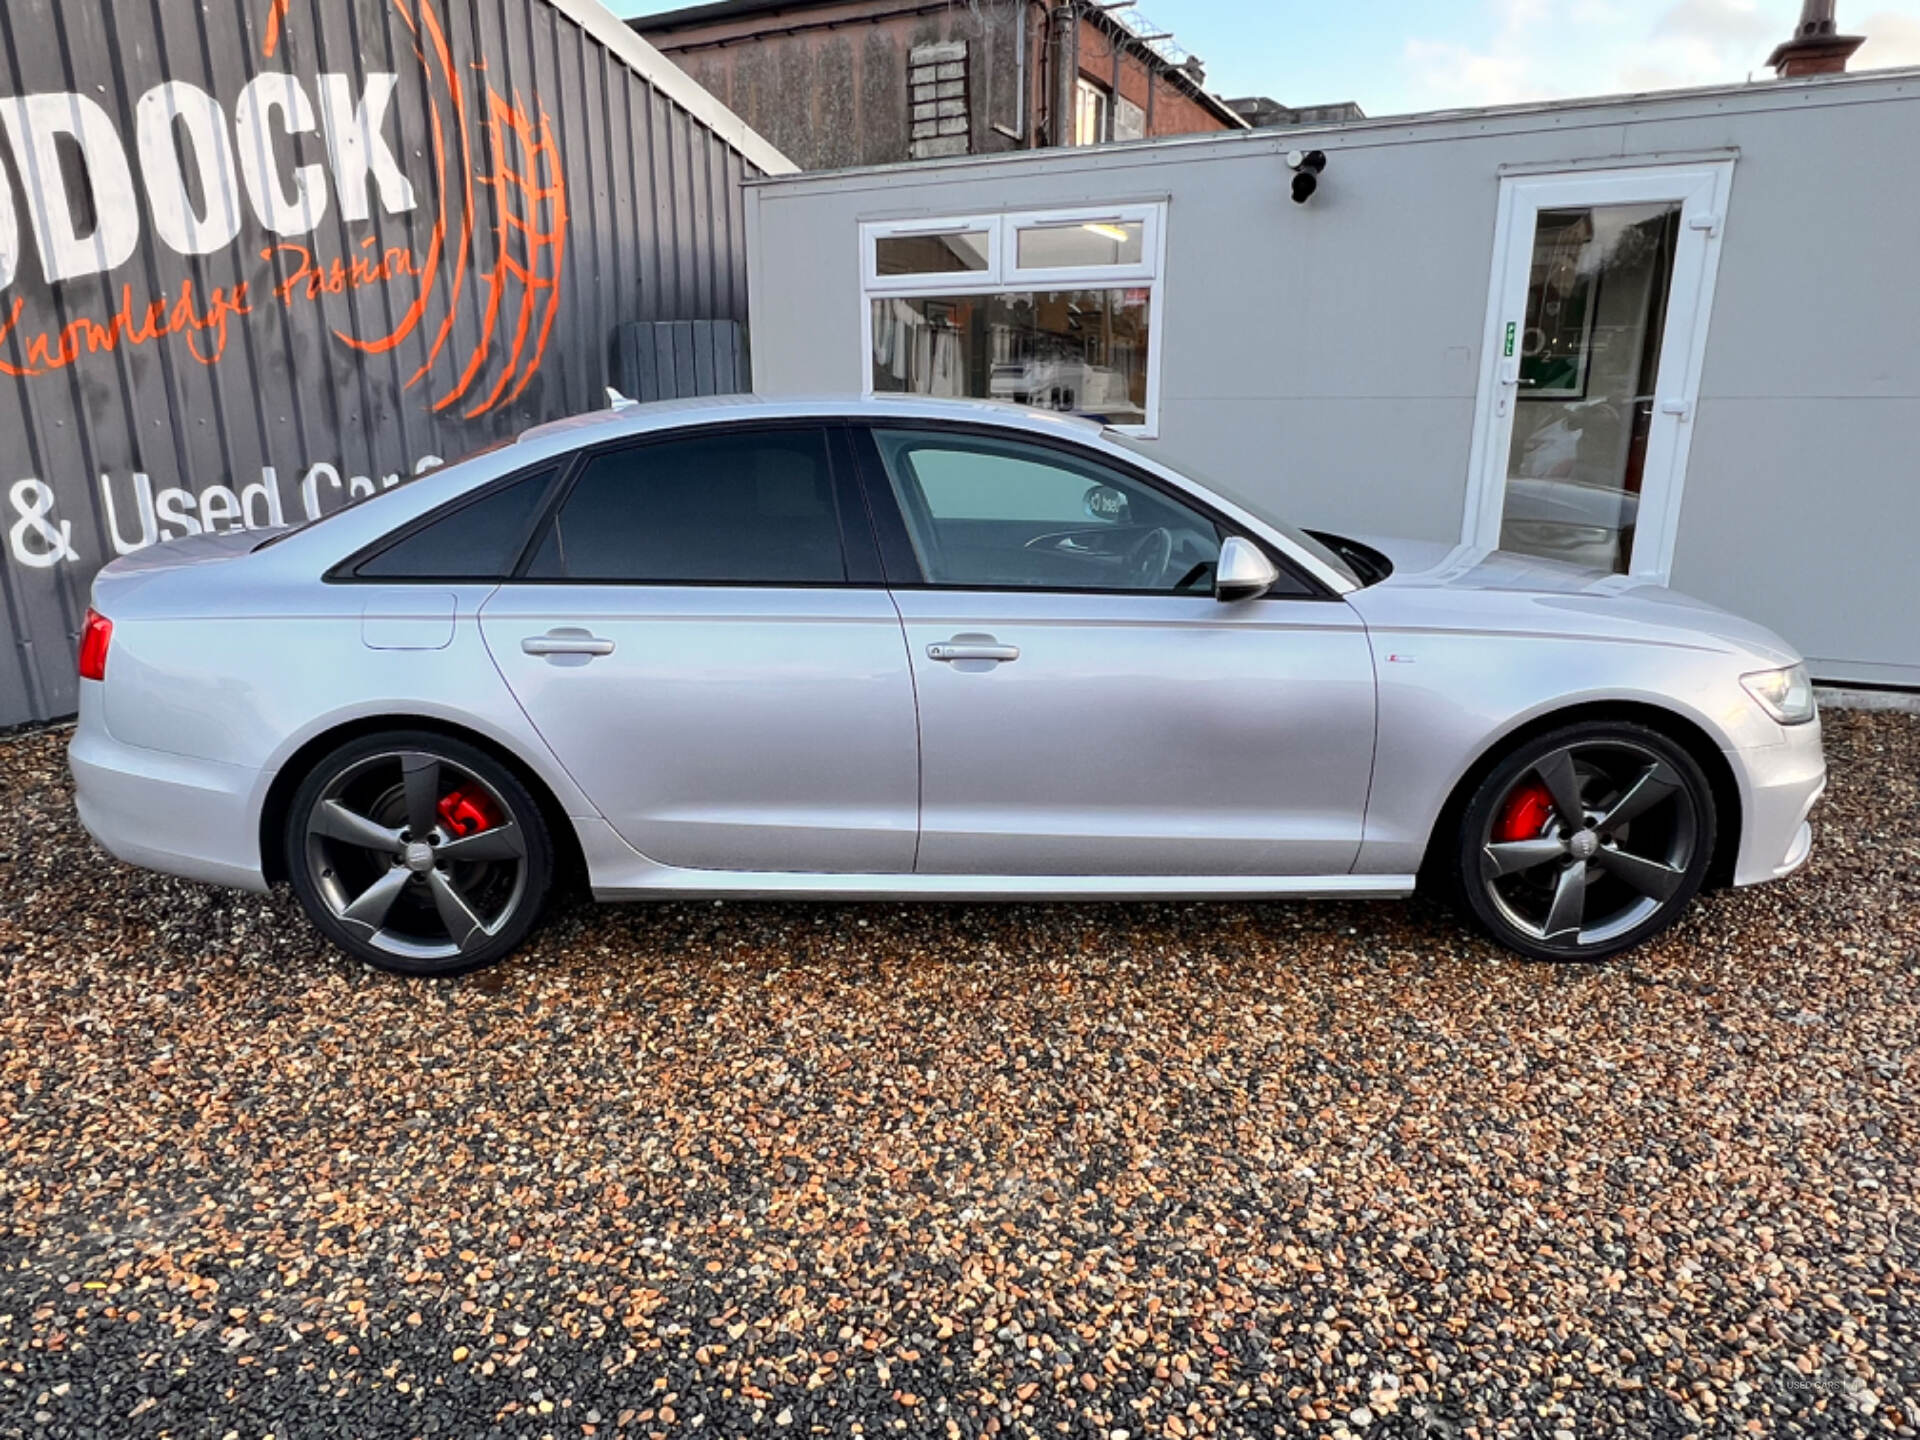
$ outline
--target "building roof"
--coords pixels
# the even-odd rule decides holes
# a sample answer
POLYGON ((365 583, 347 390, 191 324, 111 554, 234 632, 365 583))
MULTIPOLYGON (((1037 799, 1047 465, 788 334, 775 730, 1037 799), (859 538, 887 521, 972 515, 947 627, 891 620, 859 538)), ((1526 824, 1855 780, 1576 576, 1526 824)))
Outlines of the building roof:
MULTIPOLYGON (((625 22, 637 33, 646 36, 788 12, 803 12, 830 7, 842 7, 859 0, 713 0, 679 9, 632 17, 625 22)), ((1138 51, 1155 73, 1191 96, 1228 127, 1235 129, 1249 128, 1247 120, 1220 97, 1213 94, 1183 66, 1172 61, 1149 44, 1140 43, 1138 51)), ((1139 40, 1111 9, 1087 4, 1080 17, 1124 39, 1139 40)), ((911 4, 893 4, 890 9, 912 9, 911 4)), ((797 18, 795 29, 810 22, 797 18)))
POLYGON ((623 24, 598 0, 549 0, 552 5, 674 103, 738 151, 750 163, 768 175, 790 173, 797 169, 794 163, 629 27, 623 24))
MULTIPOLYGON (((1158 74, 1189 94, 1231 129, 1250 129, 1247 119, 1220 97, 1207 90, 1202 79, 1185 65, 1177 63, 1159 50, 1123 19, 1125 10, 1097 4, 1088 6, 1080 13, 1082 18, 1108 31, 1117 40, 1131 42, 1158 74)), ((1187 63, 1199 69, 1201 62, 1190 54, 1187 63)))
POLYGON ((740 18, 787 9, 809 9, 828 0, 710 0, 710 3, 697 4, 673 10, 630 17, 627 23, 637 31, 646 32, 678 28, 740 18))
POLYGON ((1226 98, 1225 103, 1243 117, 1253 129, 1281 126, 1324 125, 1366 119, 1364 112, 1356 102, 1331 102, 1305 106, 1289 106, 1266 96, 1249 96, 1237 98, 1226 98))
MULTIPOLYGON (((1057 147, 813 171, 747 181, 751 188, 847 186, 861 182, 886 186, 894 176, 912 170, 920 180, 947 178, 958 172, 991 167, 1036 168, 1120 167, 1158 163, 1185 163, 1235 154, 1242 145, 1280 154, 1315 137, 1328 147, 1389 145, 1548 129, 1572 135, 1641 118, 1675 118, 1688 112, 1729 114, 1869 102, 1920 92, 1920 65, 1788 79, 1763 79, 1693 87, 1368 117, 1355 121, 1306 125, 1284 131, 1248 129, 1226 132, 1170 135, 1096 147, 1057 147)), ((1594 157, 1542 163, 1544 169, 1582 168, 1609 158, 1602 149, 1594 157)))

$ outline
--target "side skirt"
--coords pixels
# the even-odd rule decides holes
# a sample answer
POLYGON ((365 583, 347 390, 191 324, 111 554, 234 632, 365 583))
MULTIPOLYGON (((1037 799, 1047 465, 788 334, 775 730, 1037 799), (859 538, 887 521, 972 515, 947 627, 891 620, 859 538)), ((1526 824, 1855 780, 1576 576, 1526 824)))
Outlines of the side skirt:
POLYGON ((699 870, 670 867, 649 860, 628 846, 603 820, 572 817, 592 878, 591 892, 597 900, 608 902, 705 898, 854 900, 1070 901, 1192 899, 1304 899, 1403 898, 1414 892, 1414 875, 1226 876, 1135 875, 1128 876, 863 874, 699 870))

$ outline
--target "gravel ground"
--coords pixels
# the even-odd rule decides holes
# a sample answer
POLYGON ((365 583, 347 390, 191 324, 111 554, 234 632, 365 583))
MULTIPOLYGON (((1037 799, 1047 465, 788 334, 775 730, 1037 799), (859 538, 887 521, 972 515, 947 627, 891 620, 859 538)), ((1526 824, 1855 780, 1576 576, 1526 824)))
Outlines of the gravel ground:
POLYGON ((0 747, 0 1435, 98 1436, 1063 1435, 1913 1435, 1920 1430, 1920 1213, 1916 1213, 1920 717, 1835 714, 1828 725, 1836 776, 1812 867, 1789 883, 1706 899, 1678 934, 1604 967, 1555 968, 1510 961, 1435 912, 1390 904, 949 907, 692 905, 565 910, 525 959, 468 981, 406 983, 363 971, 324 949, 290 900, 222 893, 117 867, 88 843, 71 815, 59 733, 0 747))

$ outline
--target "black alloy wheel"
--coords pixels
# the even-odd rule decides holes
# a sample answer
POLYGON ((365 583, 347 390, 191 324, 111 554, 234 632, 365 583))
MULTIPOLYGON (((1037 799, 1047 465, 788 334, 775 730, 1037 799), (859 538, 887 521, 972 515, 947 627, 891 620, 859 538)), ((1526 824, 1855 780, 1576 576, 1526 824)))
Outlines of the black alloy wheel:
POLYGON ((287 868, 297 894, 314 923, 342 948, 376 968, 414 976, 456 975, 492 964, 519 946, 537 920, 551 888, 554 866, 551 840, 537 804, 511 769, 472 745, 431 732, 397 732, 352 740, 322 759, 305 778, 289 810, 285 839, 287 868))
POLYGON ((1498 942, 1529 957, 1552 960, 1597 960, 1635 946, 1673 925, 1701 887, 1715 847, 1716 817, 1711 787, 1698 762, 1681 746, 1656 730, 1625 721, 1580 722, 1522 743, 1486 776, 1464 809, 1455 858, 1455 887, 1471 915, 1498 942))

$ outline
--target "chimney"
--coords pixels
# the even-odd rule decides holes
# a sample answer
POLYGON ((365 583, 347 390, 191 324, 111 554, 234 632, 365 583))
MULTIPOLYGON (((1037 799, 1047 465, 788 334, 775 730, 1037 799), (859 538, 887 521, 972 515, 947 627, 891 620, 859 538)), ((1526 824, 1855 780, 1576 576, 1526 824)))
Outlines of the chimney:
POLYGON ((1800 21, 1792 37, 1775 48, 1767 62, 1782 79, 1843 73, 1851 56, 1864 43, 1866 36, 1838 35, 1834 0, 1804 0, 1800 21))

